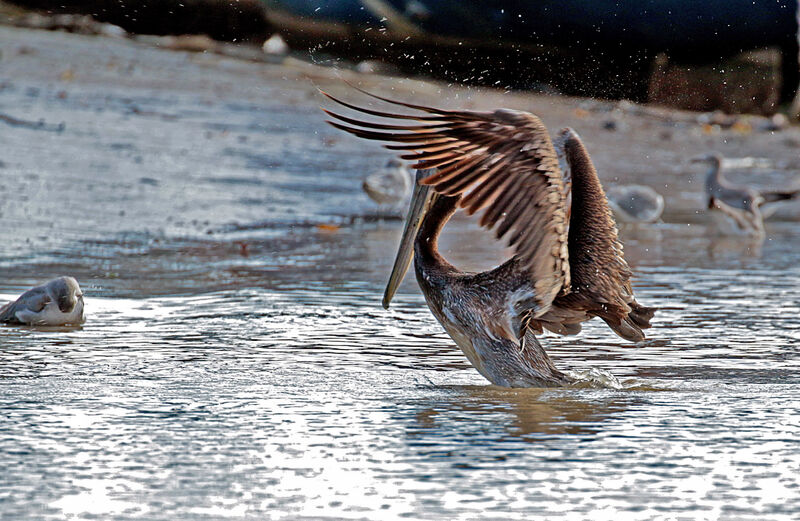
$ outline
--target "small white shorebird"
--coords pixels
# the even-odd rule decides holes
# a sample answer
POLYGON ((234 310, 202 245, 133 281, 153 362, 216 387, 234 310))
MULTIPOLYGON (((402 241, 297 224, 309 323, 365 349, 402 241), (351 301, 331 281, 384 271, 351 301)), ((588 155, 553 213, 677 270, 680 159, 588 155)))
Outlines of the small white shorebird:
POLYGON ((7 304, 0 308, 0 323, 49 326, 76 325, 82 324, 85 320, 83 294, 76 280, 71 277, 59 277, 25 292, 15 301, 7 304))
POLYGON ((381 207, 387 207, 391 209, 399 209, 409 198, 412 187, 412 174, 398 159, 391 158, 381 170, 367 176, 362 183, 362 188, 367 195, 381 207))
POLYGON ((625 224, 653 223, 659 219, 664 209, 664 198, 650 186, 632 184, 630 185, 618 185, 610 187, 606 191, 608 202, 618 222, 625 224))
POLYGON ((723 160, 722 156, 715 154, 693 157, 690 162, 709 164, 710 168, 705 179, 705 193, 707 197, 707 208, 711 211, 718 233, 725 235, 737 235, 763 239, 765 235, 762 209, 762 205, 790 200, 800 196, 800 190, 759 191, 752 187, 730 183, 722 175, 723 160))

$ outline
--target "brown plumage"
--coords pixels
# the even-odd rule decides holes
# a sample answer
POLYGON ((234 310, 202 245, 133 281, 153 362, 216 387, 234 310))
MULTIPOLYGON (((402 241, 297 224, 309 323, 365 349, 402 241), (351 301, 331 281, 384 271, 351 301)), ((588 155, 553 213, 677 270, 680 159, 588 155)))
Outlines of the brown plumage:
MULTIPOLYGON (((328 123, 362 138, 387 142, 386 148, 401 151, 401 158, 415 161, 415 169, 435 169, 430 175, 418 176, 418 184, 429 187, 450 203, 434 201, 417 237, 416 263, 429 247, 433 248, 429 264, 439 267, 430 273, 446 272, 452 285, 465 284, 463 277, 435 253, 436 236, 458 206, 471 214, 482 210, 480 225, 495 232, 496 238, 506 238, 515 253, 511 260, 492 271, 472 276, 467 282, 478 285, 490 280, 506 289, 530 289, 530 295, 507 303, 515 309, 510 321, 518 324, 508 336, 524 348, 529 332, 541 332, 543 327, 561 334, 577 334, 581 322, 598 315, 618 334, 631 341, 641 341, 655 309, 636 304, 629 281, 631 274, 618 241, 616 227, 594 167, 578 135, 570 129, 562 130, 555 141, 572 174, 565 182, 554 146, 542 121, 531 113, 505 109, 487 112, 442 110, 369 95, 388 103, 423 112, 425 115, 402 115, 358 107, 322 93, 339 104, 368 115, 397 120, 413 120, 422 124, 388 124, 355 119, 325 110, 335 120, 328 123)), ((429 298, 432 309, 453 338, 452 325, 445 324, 429 298)), ((510 329, 499 322, 486 327, 493 331, 510 329)))

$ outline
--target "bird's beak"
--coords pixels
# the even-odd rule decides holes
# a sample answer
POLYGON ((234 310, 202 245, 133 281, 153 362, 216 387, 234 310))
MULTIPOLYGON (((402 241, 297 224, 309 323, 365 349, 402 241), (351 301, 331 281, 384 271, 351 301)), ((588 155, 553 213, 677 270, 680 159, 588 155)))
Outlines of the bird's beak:
POLYGON ((706 155, 697 155, 699 156, 694 156, 689 159, 690 164, 691 163, 706 163, 710 161, 711 160, 710 156, 706 155))
POLYGON ((382 304, 385 309, 389 308, 390 302, 408 270, 414 253, 414 242, 423 218, 433 202, 435 193, 429 186, 421 185, 419 181, 429 176, 433 170, 417 170, 415 184, 400 243, 392 271, 383 296, 382 304))

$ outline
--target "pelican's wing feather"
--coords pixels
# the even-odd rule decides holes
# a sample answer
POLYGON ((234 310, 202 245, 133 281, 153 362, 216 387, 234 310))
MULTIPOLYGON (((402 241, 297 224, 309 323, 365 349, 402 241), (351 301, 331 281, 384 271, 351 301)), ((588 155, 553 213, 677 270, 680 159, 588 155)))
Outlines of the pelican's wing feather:
POLYGON ((561 130, 556 140, 558 149, 563 153, 571 171, 571 210, 568 243, 572 286, 570 293, 559 296, 554 303, 554 307, 563 307, 575 310, 584 310, 589 316, 600 316, 620 337, 633 341, 640 341, 644 339, 643 329, 650 327, 649 321, 653 316, 656 309, 639 305, 634 296, 630 281, 631 271, 624 257, 622 245, 618 238, 618 232, 604 191, 588 153, 580 137, 570 128, 561 130))
POLYGON ((535 313, 543 313, 562 290, 568 291, 570 284, 568 241, 568 227, 565 199, 566 191, 555 150, 546 128, 538 117, 526 112, 503 109, 492 112, 457 111, 444 110, 398 102, 370 95, 388 103, 423 112, 425 116, 398 115, 360 107, 340 101, 329 94, 322 93, 337 103, 365 114, 397 121, 415 119, 422 124, 401 125, 356 119, 325 110, 334 120, 328 122, 333 126, 365 139, 385 141, 388 148, 402 151, 401 158, 415 161, 414 169, 438 169, 435 173, 421 181, 443 195, 462 196, 458 204, 470 214, 483 210, 480 226, 494 230, 497 238, 507 237, 521 269, 527 271, 535 288, 535 313))

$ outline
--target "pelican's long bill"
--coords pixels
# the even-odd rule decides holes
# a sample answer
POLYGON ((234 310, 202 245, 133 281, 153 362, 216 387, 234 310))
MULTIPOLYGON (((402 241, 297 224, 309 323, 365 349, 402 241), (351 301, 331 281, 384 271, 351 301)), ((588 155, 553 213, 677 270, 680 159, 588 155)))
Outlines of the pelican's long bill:
POLYGON ((415 184, 400 243, 391 274, 384 293, 382 304, 385 309, 389 309, 389 304, 410 266, 414 252, 414 242, 418 231, 435 193, 429 186, 422 185, 418 182, 430 175, 435 170, 417 170, 415 184))

